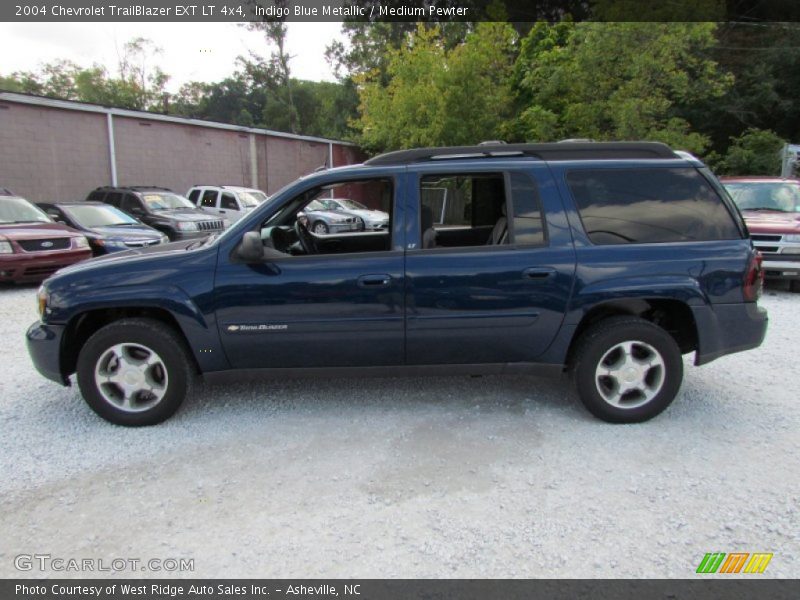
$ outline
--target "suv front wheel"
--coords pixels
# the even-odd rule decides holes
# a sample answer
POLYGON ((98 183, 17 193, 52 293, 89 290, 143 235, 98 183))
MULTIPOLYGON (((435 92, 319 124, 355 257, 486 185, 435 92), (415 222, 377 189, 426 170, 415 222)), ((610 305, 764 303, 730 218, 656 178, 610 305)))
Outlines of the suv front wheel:
POLYGON ((173 329, 155 319, 122 319, 101 328, 87 340, 78 357, 77 378, 82 395, 91 408, 100 416, 113 423, 126 426, 142 426, 160 423, 174 414, 189 392, 194 372, 188 353, 182 340, 173 329))
POLYGON ((613 317, 604 320, 588 329, 579 340, 574 363, 574 374, 580 399, 593 415, 608 422, 619 423, 631 423, 644 421, 654 417, 666 409, 676 396, 681 384, 683 375, 683 362, 679 347, 670 334, 660 327, 643 319, 632 317, 613 317))

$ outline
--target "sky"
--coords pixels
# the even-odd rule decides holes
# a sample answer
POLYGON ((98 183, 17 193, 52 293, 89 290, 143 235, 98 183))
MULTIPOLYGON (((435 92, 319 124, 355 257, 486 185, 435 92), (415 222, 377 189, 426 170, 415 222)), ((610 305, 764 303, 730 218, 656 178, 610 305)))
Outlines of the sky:
MULTIPOLYGON (((39 64, 64 58, 83 66, 101 63, 114 73, 119 49, 129 39, 139 36, 149 38, 164 50, 158 58, 158 63, 164 71, 173 77, 167 85, 167 91, 174 92, 185 82, 195 80, 210 82, 217 81, 233 73, 237 55, 247 55, 252 50, 268 57, 270 50, 261 34, 231 23, 0 23, 0 76, 19 70, 36 70, 39 64)), ((294 76, 300 79, 333 81, 334 76, 324 56, 325 48, 333 39, 341 39, 341 23, 334 22, 312 23, 288 23, 287 47, 290 54, 294 56, 290 64, 294 76)))

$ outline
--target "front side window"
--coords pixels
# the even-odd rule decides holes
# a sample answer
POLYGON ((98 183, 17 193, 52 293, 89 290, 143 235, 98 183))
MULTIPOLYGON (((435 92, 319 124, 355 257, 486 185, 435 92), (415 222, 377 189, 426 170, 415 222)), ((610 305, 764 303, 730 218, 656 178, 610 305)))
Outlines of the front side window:
POLYGON ((694 168, 577 169, 568 173, 566 178, 576 203, 584 228, 592 243, 599 245, 639 243, 657 243, 734 239, 742 237, 733 218, 721 199, 704 177, 694 168))
POLYGON ((298 196, 287 203, 261 225, 261 236, 265 246, 289 256, 321 254, 339 254, 390 250, 394 199, 394 185, 391 179, 379 178, 375 179, 342 182, 314 188, 298 196), (338 198, 350 199, 371 209, 385 212, 390 223, 384 228, 372 230, 366 229, 364 219, 353 213, 340 210, 330 201, 333 194, 338 198))
POLYGON ((225 192, 222 195, 220 206, 222 209, 238 211, 239 209, 235 196, 233 194, 225 192))

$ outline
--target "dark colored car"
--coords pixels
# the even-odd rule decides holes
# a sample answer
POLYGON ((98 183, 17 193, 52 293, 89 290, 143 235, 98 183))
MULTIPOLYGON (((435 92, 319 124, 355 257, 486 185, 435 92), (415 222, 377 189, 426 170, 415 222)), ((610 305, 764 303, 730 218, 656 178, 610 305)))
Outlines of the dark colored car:
POLYGON ((55 221, 64 224, 82 232, 87 238, 95 256, 169 242, 168 236, 142 223, 115 207, 104 203, 84 202, 39 203, 38 206, 55 221))
POLYGON ((86 259, 92 256, 87 240, 83 235, 71 228, 54 222, 43 212, 25 199, 2 192, 0 196, 0 282, 30 282, 41 281, 61 268, 86 259))
POLYGON ((658 143, 585 143, 488 145, 410 150, 378 156, 362 164, 315 173, 286 187, 219 236, 200 241, 127 251, 67 269, 45 282, 38 294, 41 317, 27 332, 28 349, 38 370, 46 377, 67 386, 73 373, 88 404, 102 417, 125 426, 159 423, 176 411, 198 373, 209 379, 253 373, 363 377, 370 374, 572 373, 582 402, 594 415, 611 422, 639 422, 659 414, 674 400, 683 379, 683 354, 693 353, 696 366, 760 345, 766 333, 767 313, 756 304, 763 284, 759 260, 740 215, 713 174, 697 159, 658 143), (312 201, 330 196, 345 184, 349 195, 390 214, 388 230, 314 235, 298 217, 312 201), (438 214, 438 227, 426 198, 437 198, 447 190, 447 207, 438 214))
POLYGON ((167 235, 170 240, 198 239, 223 230, 225 226, 224 220, 212 217, 194 205, 186 198, 168 189, 155 186, 131 186, 127 187, 100 187, 90 193, 86 200, 106 203, 118 208, 147 225, 167 235))
POLYGON ((800 292, 800 180, 774 177, 724 177, 721 181, 742 213, 748 228, 755 247, 762 253, 766 279, 788 280, 792 292, 800 292))

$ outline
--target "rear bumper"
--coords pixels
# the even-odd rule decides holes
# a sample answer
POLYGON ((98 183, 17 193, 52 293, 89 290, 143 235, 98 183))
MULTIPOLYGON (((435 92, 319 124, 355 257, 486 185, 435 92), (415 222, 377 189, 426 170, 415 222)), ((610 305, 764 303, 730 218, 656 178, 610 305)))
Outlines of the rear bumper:
POLYGON ((92 257, 92 249, 86 249, 60 251, 5 254, 0 257, 0 281, 7 282, 30 282, 43 280, 62 268, 92 257))
POLYGON ((755 348, 763 342, 767 331, 768 319, 767 311, 752 301, 733 304, 717 304, 712 306, 692 307, 698 332, 698 348, 695 359, 695 366, 706 364, 722 356, 755 348))
POLYGON ((60 351, 62 338, 65 327, 57 325, 50 325, 37 321, 30 326, 26 333, 26 341, 29 354, 36 370, 44 377, 63 385, 69 385, 69 379, 62 374, 60 362, 60 351))

